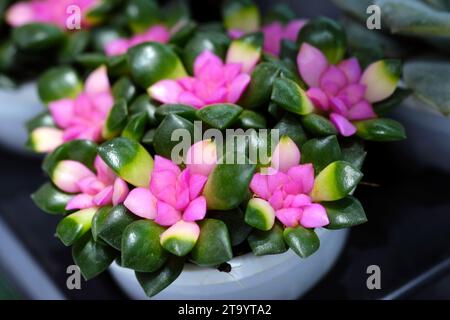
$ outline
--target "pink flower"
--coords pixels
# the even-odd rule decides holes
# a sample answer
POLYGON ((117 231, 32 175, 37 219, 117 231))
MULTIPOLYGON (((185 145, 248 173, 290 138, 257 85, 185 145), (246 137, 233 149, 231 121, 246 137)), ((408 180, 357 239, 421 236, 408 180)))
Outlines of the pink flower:
POLYGON ((215 165, 211 165, 212 160, 217 159, 216 154, 212 154, 209 149, 211 141, 201 141, 190 148, 189 155, 199 154, 200 150, 205 150, 205 155, 197 162, 188 163, 186 169, 182 170, 173 162, 160 156, 155 156, 154 168, 151 177, 150 188, 136 188, 131 191, 125 201, 124 204, 130 211, 139 216, 144 218, 154 220, 158 225, 169 227, 161 236, 162 241, 167 238, 173 236, 187 237, 190 242, 195 243, 199 235, 200 230, 196 222, 204 218, 207 210, 207 205, 205 197, 201 195, 210 173, 214 168, 215 165), (203 162, 204 168, 201 167, 203 162))
POLYGON ((272 168, 269 168, 267 174, 259 173, 255 174, 251 182, 250 187, 256 198, 264 200, 274 209, 276 218, 288 227, 294 227, 300 225, 306 228, 316 228, 325 226, 329 224, 329 220, 325 209, 322 205, 312 202, 310 194, 314 186, 314 169, 312 164, 304 164, 300 165, 301 154, 295 143, 289 138, 285 136, 281 138, 280 142, 275 149, 272 158, 272 168))
POLYGON ((297 57, 297 61, 300 74, 310 88, 306 93, 318 109, 328 114, 331 120, 339 132, 344 136, 350 136, 356 133, 356 127, 350 122, 353 121, 370 119, 378 117, 374 111, 371 103, 376 101, 368 99, 366 93, 368 83, 363 82, 364 76, 361 70, 358 60, 355 58, 344 60, 337 65, 330 65, 322 52, 318 49, 304 42, 297 57))
POLYGON ((89 26, 89 23, 86 18, 86 13, 99 4, 99 0, 32 0, 30 1, 22 1, 14 4, 6 11, 6 20, 9 25, 16 27, 31 23, 45 23, 57 25, 62 29, 66 28, 67 20, 71 12, 67 12, 68 6, 75 6, 80 8, 82 16, 81 23, 81 27, 89 26))
POLYGON ((106 44, 105 51, 108 56, 113 56, 125 54, 128 50, 130 48, 142 43, 147 42, 152 42, 167 43, 170 38, 170 31, 163 25, 153 25, 148 30, 143 33, 135 35, 129 39, 123 38, 119 38, 111 41, 106 44))
MULTIPOLYGON (((297 19, 291 21, 285 25, 278 21, 273 22, 262 27, 261 30, 264 35, 264 51, 272 54, 279 57, 281 46, 282 40, 288 40, 296 42, 298 34, 303 27, 308 21, 304 19, 297 19)), ((233 29, 228 31, 229 36, 233 39, 239 38, 245 35, 244 31, 236 29, 233 29)))
POLYGON ((66 210, 85 209, 93 207, 99 207, 109 205, 117 205, 123 203, 129 192, 127 183, 120 178, 116 177, 114 173, 103 161, 99 156, 97 156, 94 165, 97 173, 93 172, 83 164, 79 162, 71 160, 64 160, 58 163, 54 171, 52 179, 56 186, 60 189, 65 192, 76 194, 66 205, 66 210))
MULTIPOLYGON (((218 103, 236 103, 239 99, 247 87, 251 79, 249 75, 243 71, 243 63, 223 63, 221 59, 213 53, 209 51, 203 51, 196 59, 194 65, 194 76, 181 78, 176 80, 165 79, 158 82, 150 87, 148 91, 151 97, 163 103, 177 103, 190 105, 199 109, 207 105, 218 103)), ((258 61, 251 61, 248 65, 254 65, 258 61)))
MULTIPOLYGON (((50 152, 57 146, 65 142, 78 139, 85 139, 97 142, 102 141, 102 129, 114 102, 107 75, 106 67, 103 66, 94 71, 86 80, 84 91, 74 99, 62 99, 48 103, 49 110, 59 130, 54 130, 54 141, 46 143, 48 147, 38 151, 45 152, 50 152)), ((50 139, 49 135, 46 139, 50 139)))

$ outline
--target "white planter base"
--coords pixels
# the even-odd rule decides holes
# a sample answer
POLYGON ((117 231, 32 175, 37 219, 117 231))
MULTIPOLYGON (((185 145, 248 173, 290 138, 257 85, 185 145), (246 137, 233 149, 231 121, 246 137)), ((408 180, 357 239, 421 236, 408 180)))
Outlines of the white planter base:
POLYGON ((392 115, 405 126, 408 139, 397 144, 395 148, 399 147, 404 155, 405 159, 411 159, 421 166, 444 170, 450 172, 450 117, 446 117, 424 105, 413 98, 409 98, 405 103, 395 110, 392 115))
POLYGON ((36 85, 35 83, 29 83, 23 85, 16 89, 0 89, 0 144, 5 147, 13 151, 21 153, 28 153, 25 144, 27 140, 27 132, 25 127, 25 123, 44 110, 44 108, 38 97, 36 85))
MULTIPOLYGON (((266 300, 291 300, 296 299, 303 295, 323 277, 331 268, 339 256, 347 238, 348 230, 329 231, 321 228, 318 232, 321 242, 320 249, 312 256, 306 259, 301 259, 292 250, 280 255, 257 257, 251 254, 238 257, 229 262, 233 270, 229 273, 220 272, 211 268, 201 268, 192 264, 186 265, 182 273, 176 281, 152 299, 167 300, 266 300)), ((114 263, 110 268, 111 274, 121 288, 133 299, 148 299, 136 279, 133 270, 122 268, 114 263)))

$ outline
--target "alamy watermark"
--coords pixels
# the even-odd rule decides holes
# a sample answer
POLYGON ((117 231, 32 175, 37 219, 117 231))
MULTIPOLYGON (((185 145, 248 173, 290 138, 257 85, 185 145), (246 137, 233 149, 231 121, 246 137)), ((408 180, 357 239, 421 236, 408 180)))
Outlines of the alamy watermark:
POLYGON ((68 16, 66 19, 66 28, 69 30, 80 30, 81 28, 82 12, 80 7, 76 5, 68 5, 66 9, 66 13, 68 16))
POLYGON ((369 16, 366 21, 366 25, 369 30, 381 30, 381 8, 377 5, 371 5, 367 8, 366 12, 369 16))

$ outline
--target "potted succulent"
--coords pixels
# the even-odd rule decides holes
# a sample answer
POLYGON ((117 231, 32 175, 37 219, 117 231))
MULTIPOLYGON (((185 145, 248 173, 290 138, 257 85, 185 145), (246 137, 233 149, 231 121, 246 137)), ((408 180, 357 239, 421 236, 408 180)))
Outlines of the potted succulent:
POLYGON ((447 170, 450 169, 447 159, 450 155, 450 150, 447 142, 450 131, 448 88, 450 84, 449 39, 449 28, 450 8, 446 1, 397 1, 387 0, 365 1, 344 1, 334 0, 334 2, 346 12, 345 22, 353 43, 349 44, 353 50, 371 59, 376 58, 376 54, 404 59, 403 86, 410 91, 399 92, 398 98, 404 98, 411 92, 411 96, 392 114, 404 123, 409 134, 409 139, 400 145, 408 154, 409 159, 412 154, 419 164, 447 170), (367 17, 366 10, 369 5, 378 5, 381 10, 382 30, 369 30, 364 27, 367 17), (442 156, 438 157, 434 156, 435 150, 440 150, 442 156), (360 41, 362 38, 371 41, 360 41))
MULTIPOLYGON (((32 199, 44 212, 62 216, 55 235, 67 246, 72 246, 73 259, 87 280, 110 268, 117 282, 134 298, 153 297, 163 299, 294 299, 304 293, 330 269, 344 244, 348 228, 366 222, 367 218, 359 201, 352 195, 362 178, 362 165, 365 157, 364 140, 393 141, 406 138, 403 127, 396 121, 379 117, 377 111, 395 93, 400 76, 401 64, 395 60, 379 60, 363 69, 356 58, 347 57, 345 30, 333 20, 321 18, 307 22, 294 38, 277 38, 287 49, 276 52, 263 46, 268 37, 258 30, 245 30, 241 35, 229 34, 233 19, 222 25, 198 26, 182 40, 168 44, 152 41, 132 46, 120 56, 127 62, 119 76, 110 65, 99 66, 83 81, 73 73, 74 81, 60 90, 57 73, 48 75, 42 83, 42 97, 50 109, 47 113, 29 122, 30 136, 29 145, 37 151, 48 153, 42 167, 51 180, 33 194, 32 199)), ((249 5, 249 1, 230 1, 236 12, 249 5)))

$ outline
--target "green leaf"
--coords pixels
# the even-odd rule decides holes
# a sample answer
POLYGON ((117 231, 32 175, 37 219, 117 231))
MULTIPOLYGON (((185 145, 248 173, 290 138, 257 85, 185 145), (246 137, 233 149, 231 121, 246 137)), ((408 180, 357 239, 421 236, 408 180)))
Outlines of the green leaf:
POLYGON ((357 127, 357 135, 362 138, 366 140, 377 141, 396 141, 406 139, 406 135, 404 127, 398 122, 391 119, 387 119, 379 118, 377 119, 367 120, 355 122, 355 126, 357 127))
POLYGON ((368 15, 366 12, 369 6, 374 4, 374 0, 332 0, 333 3, 342 10, 349 14, 353 17, 357 19, 362 22, 366 22, 368 15))
POLYGON ((404 35, 423 35, 428 36, 432 35, 443 36, 450 36, 450 13, 441 10, 435 9, 419 1, 393 0, 377 0, 376 3, 380 8, 383 13, 383 22, 388 25, 391 32, 394 33, 404 35))
POLYGON ((345 31, 341 25, 335 21, 324 17, 319 17, 311 21, 303 27, 299 34, 297 44, 308 43, 322 51, 327 58, 330 64, 335 64, 341 61, 345 55, 347 43, 345 31))
POLYGON ((280 121, 274 128, 279 130, 279 137, 287 136, 293 140, 300 149, 307 140, 306 135, 300 123, 294 117, 290 116, 284 116, 280 121))
POLYGON ((155 132, 156 132, 156 129, 152 129, 148 131, 144 134, 144 135, 141 142, 146 145, 153 145, 155 132))
POLYGON ((148 116, 143 111, 142 113, 133 115, 130 119, 130 120, 125 127, 122 133, 122 137, 132 139, 136 141, 140 141, 144 135, 146 126, 148 122, 148 116))
POLYGON ((187 43, 192 37, 195 33, 197 29, 198 26, 196 22, 192 21, 187 21, 179 28, 178 28, 176 32, 172 34, 170 38, 169 43, 177 46, 183 48, 185 47, 187 43))
POLYGON ((285 109, 290 112, 301 115, 305 115, 310 113, 314 110, 314 106, 302 88, 296 83, 289 79, 285 79, 279 78, 275 80, 271 97, 272 101, 285 109))
POLYGON ((302 163, 312 163, 314 166, 315 172, 318 173, 331 163, 337 161, 341 159, 341 149, 338 141, 336 136, 331 136, 323 138, 312 139, 303 144, 301 151, 302 159, 302 163))
POLYGON ((275 212, 270 203, 265 200, 258 198, 253 198, 248 202, 245 214, 245 222, 255 228, 259 230, 266 231, 271 230, 273 226, 275 221, 275 212))
POLYGON ((317 175, 315 181, 313 190, 311 194, 312 197, 315 202, 340 200, 346 196, 357 186, 363 175, 363 174, 349 163, 344 161, 337 161, 330 164, 317 175))
POLYGON ((52 101, 59 100, 65 98, 76 98, 83 89, 83 85, 76 72, 72 68, 65 66, 57 67, 47 70, 38 80, 38 91, 40 99, 46 104, 52 101))
POLYGON ((64 63, 72 63, 76 56, 82 53, 86 49, 89 44, 90 37, 88 31, 79 31, 74 33, 73 33, 66 37, 66 40, 59 54, 60 60, 64 63))
POLYGON ((12 38, 15 44, 22 50, 37 51, 54 48, 62 44, 65 38, 64 32, 58 27, 54 25, 49 24, 37 23, 30 23, 13 29, 12 34, 12 38))
POLYGON ((174 256, 170 256, 167 261, 162 268, 154 272, 150 273, 146 273, 136 272, 136 277, 139 283, 148 297, 152 297, 160 292, 169 286, 172 282, 176 280, 181 273, 183 269, 184 265, 184 259, 174 256))
POLYGON ((107 63, 107 58, 104 54, 100 53, 81 53, 83 54, 79 54, 75 57, 75 61, 82 66, 88 69, 95 69, 107 63))
POLYGON ((324 137, 325 136, 335 135, 338 133, 334 125, 326 118, 320 115, 313 113, 310 114, 303 117, 302 118, 301 122, 306 131, 307 131, 314 136, 324 137))
POLYGON ((187 75, 183 65, 177 55, 169 46, 154 42, 148 42, 131 48, 128 52, 128 61, 133 79, 141 86, 146 89, 153 84, 164 79, 176 79, 187 75))
POLYGON ((126 5, 125 12, 130 28, 136 33, 140 33, 146 31, 148 27, 159 22, 159 18, 160 14, 158 5, 156 1, 152 0, 129 0, 126 5))
POLYGON ((158 122, 159 122, 163 121, 166 116, 170 114, 174 114, 193 122, 193 121, 197 120, 196 113, 197 109, 194 108, 188 105, 178 104, 163 104, 156 109, 155 116, 158 122))
POLYGON ((206 219, 198 223, 201 229, 199 239, 198 237, 197 243, 191 253, 191 257, 193 262, 200 266, 214 266, 219 265, 232 259, 233 257, 229 233, 225 224, 225 223, 219 220, 211 219, 206 219))
POLYGON ((267 128, 267 124, 266 119, 262 114, 249 110, 243 110, 238 119, 237 126, 237 127, 245 129, 265 129, 267 128))
POLYGON ((276 3, 265 13, 264 20, 264 24, 268 24, 274 22, 281 22, 282 24, 286 24, 292 20, 296 18, 295 12, 294 12, 290 6, 283 3, 276 3))
POLYGON ((109 167, 120 177, 131 184, 137 187, 149 187, 150 177, 153 168, 153 159, 144 147, 137 142, 128 138, 120 137, 106 142, 99 147, 98 154, 109 167))
POLYGON ((188 71, 192 74, 194 62, 197 56, 204 51, 208 50, 212 52, 223 59, 227 53, 227 49, 230 43, 230 40, 228 36, 222 32, 214 31, 199 31, 189 40, 185 47, 183 51, 183 60, 188 71))
POLYGON ((269 103, 272 92, 273 83, 279 74, 280 68, 272 63, 263 62, 263 63, 257 65, 253 71, 251 77, 251 81, 238 103, 238 105, 248 109, 254 109, 265 106, 269 103))
POLYGON ((94 161, 97 154, 97 146, 94 142, 87 140, 76 140, 65 143, 56 149, 56 150, 46 156, 43 163, 42 167, 45 172, 51 177, 54 169, 60 161, 65 160, 72 160, 80 162, 92 169, 94 169, 94 161))
POLYGON ((445 115, 450 115, 450 90, 448 90, 450 83, 450 60, 415 59, 406 63, 403 70, 405 83, 406 83, 407 87, 413 90, 415 96, 432 108, 439 111, 445 115))
POLYGON ((227 30, 241 30, 246 33, 253 32, 257 31, 260 27, 261 21, 260 13, 258 7, 250 0, 231 0, 226 2, 222 12, 224 24, 227 30))
POLYGON ((86 280, 90 280, 106 270, 115 258, 117 254, 115 250, 101 243, 94 241, 91 233, 88 233, 72 246, 72 254, 74 261, 80 269, 83 276, 86 280))
POLYGON ((287 251, 287 247, 283 235, 283 228, 279 224, 275 223, 271 230, 267 231, 255 230, 252 232, 248 238, 248 242, 251 248, 253 253, 257 256, 270 255, 275 254, 279 254, 283 253, 287 251))
POLYGON ((152 221, 148 220, 139 220, 128 225, 123 232, 121 250, 122 254, 121 259, 122 266, 141 272, 154 272, 164 265, 169 253, 163 249, 160 243, 160 236, 165 230, 165 229, 152 221))
POLYGON ((231 104, 214 104, 205 107, 197 111, 196 114, 198 118, 211 127, 216 128, 222 130, 228 128, 236 122, 243 109, 237 105, 231 104))
POLYGON ((288 245, 296 254, 302 258, 306 258, 310 256, 318 250, 320 246, 320 241, 316 233, 312 230, 307 229, 300 226, 293 228, 286 228, 283 233, 285 241, 288 245))
MULTIPOLYGON (((226 161, 222 161, 225 163, 219 163, 215 168, 209 177, 204 189, 203 194, 206 198, 209 210, 230 210, 236 208, 243 201, 255 170, 256 166, 252 164, 227 164, 226 161)), ((236 154, 234 154, 234 159, 237 159, 236 154)), ((227 157, 228 153, 224 156, 227 157)))
POLYGON ((73 197, 73 195, 62 192, 50 183, 44 183, 36 192, 31 195, 33 202, 42 210, 47 213, 57 215, 66 213, 65 208, 67 204, 73 197))
POLYGON ((92 229, 94 230, 94 224, 95 226, 96 234, 109 245, 118 250, 122 250, 121 249, 122 240, 125 229, 132 223, 139 219, 139 218, 130 212, 122 205, 119 205, 108 209, 102 213, 97 212, 94 217, 92 229))
POLYGON ((151 126, 156 126, 158 123, 156 119, 155 112, 156 114, 156 106, 152 103, 151 102, 149 97, 147 94, 143 94, 139 96, 138 96, 131 105, 130 104, 129 111, 130 115, 140 114, 138 113, 144 112, 146 113, 148 117, 149 123, 151 126))
POLYGON ((188 21, 191 17, 191 13, 190 8, 186 1, 180 0, 170 0, 164 7, 162 11, 163 17, 164 17, 164 21, 167 25, 172 27, 181 21, 188 21))
POLYGON ((83 236, 87 232, 91 229, 92 219, 98 208, 89 208, 87 209, 80 210, 67 216, 59 222, 56 231, 57 236, 66 246, 70 246, 83 236))
POLYGON ((181 163, 182 157, 180 154, 180 150, 173 150, 176 146, 180 144, 180 140, 174 140, 177 138, 182 140, 186 139, 190 139, 189 143, 192 144, 194 135, 194 125, 189 121, 175 114, 169 114, 161 123, 155 132, 153 139, 153 145, 157 154, 176 162, 181 163), (183 131, 178 132, 182 135, 174 134, 179 129, 183 131))
POLYGON ((40 127, 55 127, 55 124, 51 115, 49 112, 45 111, 28 121, 27 120, 26 126, 28 133, 30 133, 34 130, 40 127))
POLYGON ((90 32, 92 40, 93 49, 97 52, 103 52, 106 45, 108 43, 119 38, 127 37, 128 36, 126 32, 120 28, 116 26, 103 26, 92 29, 90 32))
POLYGON ((323 202, 322 205, 326 208, 330 224, 326 226, 327 229, 338 230, 336 229, 348 228, 362 224, 367 222, 367 218, 365 214, 364 210, 360 202, 356 198, 349 196, 345 198, 338 201, 332 202, 323 202))
POLYGON ((364 150, 364 146, 361 141, 354 140, 350 140, 350 142, 346 142, 341 146, 342 156, 342 160, 350 163, 356 168, 360 170, 361 170, 362 167, 367 154, 368 153, 364 150))
POLYGON ((226 225, 230 235, 232 247, 239 245, 245 241, 252 230, 252 227, 245 223, 244 218, 244 212, 239 208, 227 211, 208 211, 208 218, 219 220, 223 221, 226 225))
MULTIPOLYGON (((112 208, 112 207, 108 205, 109 206, 104 206, 98 209, 94 215, 92 219, 91 232, 94 240, 100 242, 102 241, 99 236, 100 229, 109 213, 109 212, 112 208)), ((120 250, 120 245, 118 249, 120 250)))
POLYGON ((298 45, 294 42, 286 39, 283 39, 281 42, 280 55, 280 59, 285 60, 296 61, 297 56, 299 51, 298 45))
POLYGON ((114 100, 124 99, 127 103, 131 102, 135 95, 137 90, 135 86, 132 82, 128 77, 121 77, 120 79, 116 81, 112 88, 112 94, 114 98, 114 100))
POLYGON ((128 111, 126 101, 123 99, 118 99, 114 104, 110 111, 105 124, 103 128, 102 135, 105 140, 111 139, 119 135, 126 125, 128 117, 128 111))

